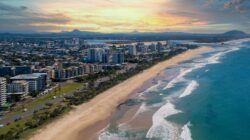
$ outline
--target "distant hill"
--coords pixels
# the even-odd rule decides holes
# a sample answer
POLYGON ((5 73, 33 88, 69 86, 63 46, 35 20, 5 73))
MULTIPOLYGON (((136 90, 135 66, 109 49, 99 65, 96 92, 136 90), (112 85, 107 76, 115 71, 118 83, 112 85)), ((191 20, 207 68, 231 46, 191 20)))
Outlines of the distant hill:
POLYGON ((237 30, 233 30, 231 31, 226 32, 222 35, 231 36, 247 36, 249 35, 245 33, 245 32, 237 30))
POLYGON ((199 42, 221 42, 229 40, 245 38, 250 37, 250 35, 242 31, 234 30, 219 34, 205 34, 207 33, 200 34, 196 33, 178 32, 140 32, 136 31, 132 32, 107 33, 93 32, 87 31, 83 31, 76 29, 72 31, 53 32, 55 33, 44 32, 40 32, 18 33, 0 33, 0 38, 21 38, 19 37, 26 38, 62 38, 75 37, 79 37, 83 39, 100 39, 129 40, 145 41, 174 40, 195 40, 199 42))
POLYGON ((87 35, 91 35, 102 34, 97 32, 82 31, 78 30, 79 29, 75 29, 69 32, 67 31, 65 31, 57 33, 54 34, 67 35, 73 35, 75 36, 80 35, 78 36, 87 35))

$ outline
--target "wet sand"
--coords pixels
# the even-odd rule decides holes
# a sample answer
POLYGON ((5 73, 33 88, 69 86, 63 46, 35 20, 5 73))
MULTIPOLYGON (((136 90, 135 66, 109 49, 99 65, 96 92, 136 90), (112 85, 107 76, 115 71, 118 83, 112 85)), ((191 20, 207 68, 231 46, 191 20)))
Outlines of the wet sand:
POLYGON ((49 124, 36 132, 29 140, 53 140, 57 139, 62 140, 88 140, 94 137, 99 130, 98 129, 106 126, 109 121, 109 118, 120 103, 127 99, 128 96, 143 85, 144 82, 154 77, 159 73, 168 67, 172 66, 178 63, 192 58, 197 55, 210 50, 210 48, 205 47, 201 47, 193 50, 189 50, 170 59, 159 63, 152 67, 144 71, 105 91, 101 94, 96 97, 89 102, 78 106, 73 110, 68 113, 61 118, 49 124))

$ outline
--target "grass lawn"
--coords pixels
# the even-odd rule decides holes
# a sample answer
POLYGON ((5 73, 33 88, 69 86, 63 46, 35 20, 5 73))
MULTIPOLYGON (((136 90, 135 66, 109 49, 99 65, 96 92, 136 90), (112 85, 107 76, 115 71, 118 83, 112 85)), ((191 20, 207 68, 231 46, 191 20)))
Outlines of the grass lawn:
POLYGON ((24 118, 16 122, 14 122, 7 126, 5 126, 2 128, 0 128, 0 135, 3 134, 7 133, 8 131, 14 128, 18 128, 16 127, 21 128, 25 128, 25 125, 24 125, 27 121, 27 120, 31 119, 31 115, 30 117, 24 118))
POLYGON ((82 85, 83 84, 74 82, 72 83, 66 83, 58 87, 52 91, 45 95, 40 97, 37 99, 29 103, 28 103, 26 107, 32 106, 43 102, 45 101, 53 98, 53 96, 59 96, 65 94, 69 92, 71 92, 82 86, 82 85))
MULTIPOLYGON (((0 135, 5 134, 10 130, 17 129, 24 129, 26 128, 25 123, 30 121, 32 120, 32 116, 28 116, 30 117, 22 118, 21 120, 14 122, 9 125, 2 128, 0 128, 0 135)), ((30 136, 30 134, 32 134, 35 130, 39 129, 43 126, 49 123, 53 120, 55 119, 50 119, 48 120, 42 125, 36 128, 30 129, 25 130, 21 135, 22 138, 26 138, 30 136)), ((57 104, 52 106, 47 109, 38 111, 40 113, 42 113, 46 111, 50 111, 54 110, 57 106, 58 105, 65 105, 65 103, 59 103, 57 104)), ((65 113, 71 110, 69 109, 71 108, 68 108, 63 112, 65 113)), ((59 117, 54 118, 56 119, 59 117)))
MULTIPOLYGON (((73 83, 66 83, 57 88, 45 95, 40 97, 29 103, 24 106, 26 108, 33 107, 31 106, 37 105, 41 103, 45 102, 53 98, 53 96, 58 96, 72 92, 79 88, 83 86, 83 84, 81 83, 71 82, 73 83)), ((32 116, 28 116, 30 117, 23 118, 20 120, 16 122, 14 122, 7 126, 5 126, 2 128, 0 128, 0 135, 5 133, 9 131, 10 129, 15 128, 25 128, 25 122, 32 119, 32 116)), ((19 111, 12 112, 9 114, 7 115, 20 114, 22 113, 22 107, 21 106, 19 111)), ((56 105, 53 105, 49 110, 53 109, 56 105)), ((62 103, 57 103, 60 104, 64 104, 62 103)))

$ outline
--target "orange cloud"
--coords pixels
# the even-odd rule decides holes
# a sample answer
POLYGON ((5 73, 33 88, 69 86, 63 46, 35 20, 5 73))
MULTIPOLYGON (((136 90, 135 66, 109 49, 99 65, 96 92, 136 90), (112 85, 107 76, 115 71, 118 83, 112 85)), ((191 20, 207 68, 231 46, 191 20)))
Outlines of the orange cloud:
MULTIPOLYGON (((68 17, 70 17, 70 22, 63 25, 53 25, 61 28, 55 28, 59 30, 57 31, 63 30, 82 29, 86 29, 89 31, 112 32, 127 32, 136 30, 141 31, 165 31, 173 28, 180 27, 188 25, 201 25, 208 24, 204 21, 200 21, 189 16, 174 14, 176 13, 166 13, 162 14, 162 10, 168 8, 173 9, 175 5, 171 0, 165 1, 167 0, 109 0, 59 0, 55 1, 51 0, 53 1, 43 3, 41 7, 44 7, 44 9, 40 9, 45 12, 56 13, 63 13, 68 17)), ((34 25, 39 27, 39 24, 34 25)))

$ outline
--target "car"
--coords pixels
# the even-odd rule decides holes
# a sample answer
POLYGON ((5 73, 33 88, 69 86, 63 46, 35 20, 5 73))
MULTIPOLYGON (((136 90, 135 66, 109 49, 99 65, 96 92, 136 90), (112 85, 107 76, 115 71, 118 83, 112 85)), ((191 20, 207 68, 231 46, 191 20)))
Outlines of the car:
POLYGON ((28 110, 29 109, 25 108, 24 107, 23 112, 27 112, 28 110))
POLYGON ((4 126, 4 124, 0 124, 0 128, 3 128, 4 126))
POLYGON ((48 106, 52 106, 54 104, 52 103, 47 103, 44 105, 48 106))
POLYGON ((22 119, 22 117, 18 117, 17 119, 18 121, 22 119))

